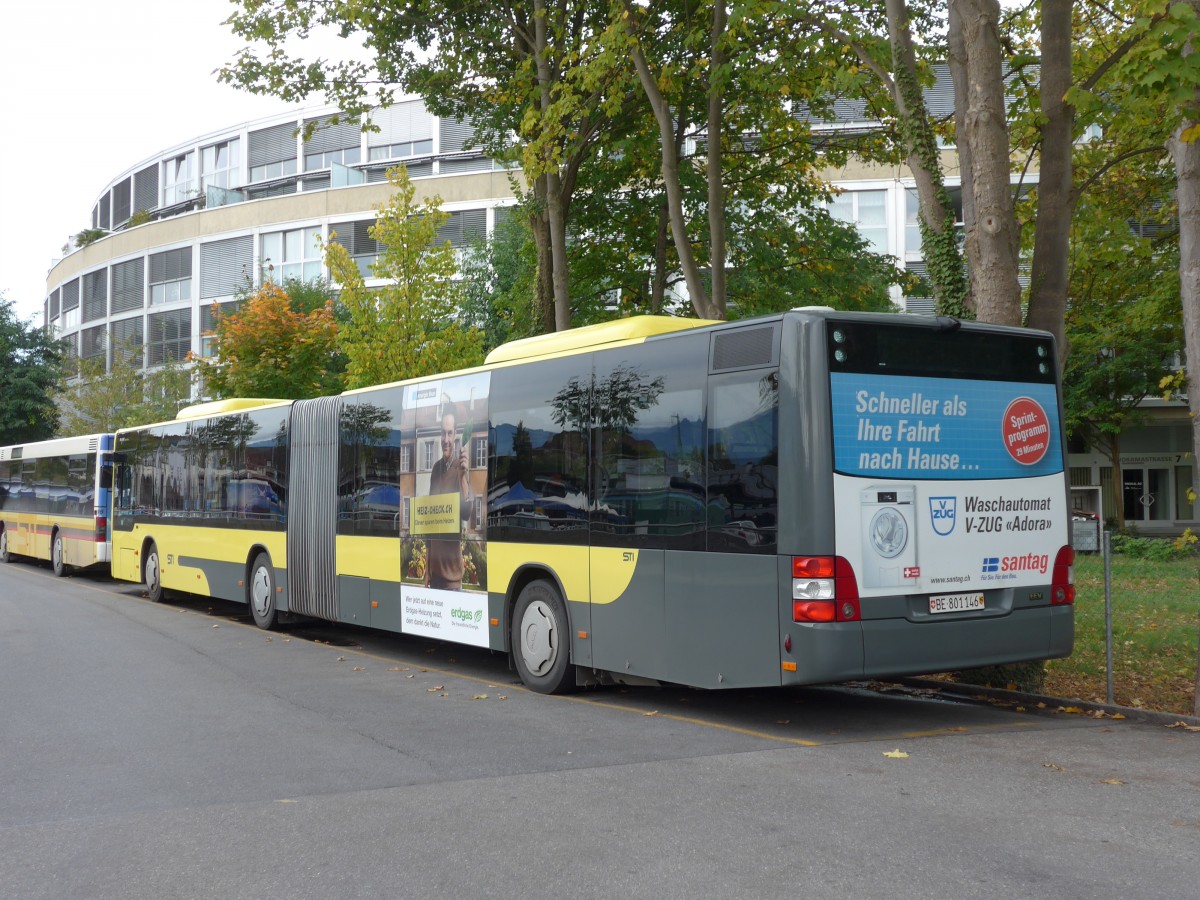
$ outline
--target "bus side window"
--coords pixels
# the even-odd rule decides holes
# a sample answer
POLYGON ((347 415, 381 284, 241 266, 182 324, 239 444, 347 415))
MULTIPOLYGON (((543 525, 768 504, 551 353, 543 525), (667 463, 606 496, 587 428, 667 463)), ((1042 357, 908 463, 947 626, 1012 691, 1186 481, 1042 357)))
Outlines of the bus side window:
POLYGON ((708 549, 714 552, 775 553, 778 504, 778 376, 775 370, 755 370, 710 377, 708 433, 708 549))

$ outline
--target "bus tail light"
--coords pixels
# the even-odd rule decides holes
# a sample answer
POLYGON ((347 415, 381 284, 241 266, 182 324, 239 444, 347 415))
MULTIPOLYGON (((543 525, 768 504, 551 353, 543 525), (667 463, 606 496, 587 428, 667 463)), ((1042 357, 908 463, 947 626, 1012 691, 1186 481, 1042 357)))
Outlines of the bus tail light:
POLYGON ((1067 545, 1060 548, 1056 556, 1052 572, 1051 605, 1070 605, 1074 603, 1076 594, 1073 571, 1074 551, 1071 546, 1067 545))
POLYGON ((858 621, 861 616, 856 578, 850 563, 841 557, 792 557, 792 570, 793 621, 800 622, 858 621))
POLYGON ((103 516, 96 516, 95 521, 94 540, 101 543, 107 539, 107 518, 103 516))

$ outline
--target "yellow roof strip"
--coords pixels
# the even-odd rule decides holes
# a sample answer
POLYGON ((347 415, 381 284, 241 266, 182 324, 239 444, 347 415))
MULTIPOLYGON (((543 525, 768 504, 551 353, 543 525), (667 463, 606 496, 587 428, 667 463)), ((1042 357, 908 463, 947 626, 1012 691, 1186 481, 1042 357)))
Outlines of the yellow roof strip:
POLYGON ((611 343, 643 340, 652 336, 717 324, 718 320, 704 320, 678 317, 645 315, 632 317, 511 341, 491 351, 486 358, 486 365, 535 357, 566 353, 611 343))
POLYGON ((175 419, 187 419, 211 416, 231 412, 272 405, 278 405, 292 402, 287 400, 260 398, 230 398, 191 405, 179 410, 175 419))

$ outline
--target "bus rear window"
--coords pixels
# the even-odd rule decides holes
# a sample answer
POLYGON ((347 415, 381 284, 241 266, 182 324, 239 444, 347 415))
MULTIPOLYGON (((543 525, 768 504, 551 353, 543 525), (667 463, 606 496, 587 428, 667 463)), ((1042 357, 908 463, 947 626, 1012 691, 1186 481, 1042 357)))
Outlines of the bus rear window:
POLYGON ((877 322, 828 322, 829 371, 836 372, 1053 384, 1056 380, 1053 340, 1044 334, 1031 332, 1029 336, 976 330, 958 325, 950 319, 930 319, 928 324, 885 324, 877 322))

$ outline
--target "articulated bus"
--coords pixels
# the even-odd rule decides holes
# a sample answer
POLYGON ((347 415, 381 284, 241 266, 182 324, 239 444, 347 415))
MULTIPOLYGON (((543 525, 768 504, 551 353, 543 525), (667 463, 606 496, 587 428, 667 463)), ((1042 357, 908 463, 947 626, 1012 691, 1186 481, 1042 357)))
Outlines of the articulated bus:
POLYGON ((509 343, 492 352, 480 368, 296 402, 226 401, 185 409, 177 420, 117 433, 118 480, 113 513, 113 575, 144 584, 153 600, 172 589, 246 602, 256 623, 269 629, 286 616, 313 617, 467 644, 509 654, 522 681, 536 691, 558 692, 591 683, 676 683, 711 688, 805 684, 932 672, 1065 656, 1072 650, 1074 596, 1060 396, 1053 339, 1045 333, 947 319, 806 309, 730 323, 643 316, 509 343))
POLYGON ((57 577, 75 568, 84 568, 109 562, 108 514, 110 503, 112 434, 97 434, 0 447, 0 562, 9 562, 15 555, 50 562, 57 577))

